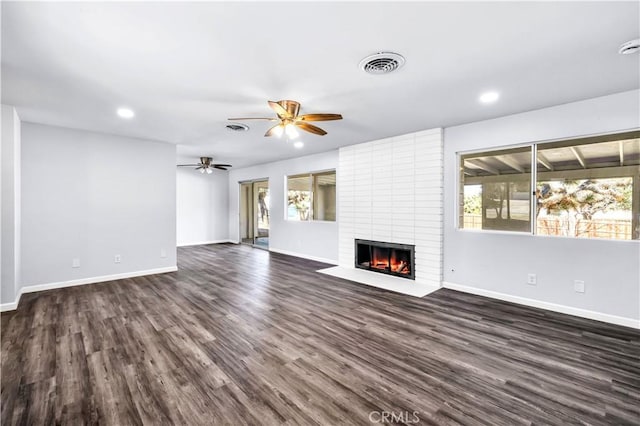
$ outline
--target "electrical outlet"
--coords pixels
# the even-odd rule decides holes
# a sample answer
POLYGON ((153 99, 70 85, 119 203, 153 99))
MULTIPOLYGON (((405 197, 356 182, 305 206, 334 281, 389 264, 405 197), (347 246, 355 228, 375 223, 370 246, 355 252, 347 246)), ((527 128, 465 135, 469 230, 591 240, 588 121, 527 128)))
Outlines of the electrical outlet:
POLYGON ((574 280, 574 288, 575 292, 582 293, 586 292, 585 291, 585 282, 582 280, 574 280))
POLYGON ((167 257, 167 253, 165 249, 161 249, 160 252, 160 256, 161 258, 165 258, 167 257))
POLYGON ((121 263, 121 255, 117 254, 114 257, 114 262, 117 263, 121 263))
POLYGON ((80 259, 76 258, 73 258, 72 261, 72 268, 79 268, 80 266, 80 259))
POLYGON ((537 283, 537 278, 536 274, 531 273, 527 275, 527 284, 532 285, 536 285, 537 283))

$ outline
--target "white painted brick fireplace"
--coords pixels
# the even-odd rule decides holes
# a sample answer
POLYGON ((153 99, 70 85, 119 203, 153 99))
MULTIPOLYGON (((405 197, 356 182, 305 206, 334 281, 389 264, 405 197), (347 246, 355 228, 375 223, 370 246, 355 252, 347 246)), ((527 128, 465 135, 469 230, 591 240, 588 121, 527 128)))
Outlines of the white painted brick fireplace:
MULTIPOLYGON (((442 280, 443 225, 443 138, 442 129, 438 128, 341 148, 337 173, 338 188, 339 269, 354 269, 354 239, 361 239, 415 245, 415 282, 403 278, 391 277, 387 278, 406 286, 421 285, 440 287, 442 280)), ((380 275, 373 272, 359 270, 358 273, 380 275)))

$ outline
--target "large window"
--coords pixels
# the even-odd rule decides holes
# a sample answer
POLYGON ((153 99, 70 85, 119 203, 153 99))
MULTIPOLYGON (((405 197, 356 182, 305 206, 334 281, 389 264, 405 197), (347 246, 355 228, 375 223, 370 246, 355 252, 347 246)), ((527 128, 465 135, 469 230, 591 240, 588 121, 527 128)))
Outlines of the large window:
POLYGON ((540 235, 616 239, 638 239, 640 234, 640 132, 636 132, 533 145, 520 148, 460 155, 461 184, 459 227, 467 229, 494 229, 527 232, 540 235), (535 188, 531 187, 531 174, 535 180, 535 188), (532 157, 536 162, 536 168, 531 169, 532 157))
POLYGON ((520 148, 489 152, 469 154, 461 156, 461 177, 462 187, 460 227, 465 228, 487 229, 530 232, 531 215, 531 147, 520 148))
POLYGON ((586 238, 638 239, 638 179, 640 159, 640 138, 628 134, 624 135, 538 145, 536 234, 586 238))
POLYGON ((310 220, 331 221, 336 221, 336 175, 335 170, 323 172, 312 173, 287 177, 287 219, 291 220, 306 221, 310 220))

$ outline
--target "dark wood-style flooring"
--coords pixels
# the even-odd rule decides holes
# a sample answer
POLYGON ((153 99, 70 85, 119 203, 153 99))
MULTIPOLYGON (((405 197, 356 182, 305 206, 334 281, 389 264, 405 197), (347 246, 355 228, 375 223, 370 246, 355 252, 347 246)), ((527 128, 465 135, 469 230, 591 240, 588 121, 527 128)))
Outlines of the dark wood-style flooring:
POLYGON ((123 425, 134 424, 241 425, 369 424, 383 419, 383 412, 396 414, 395 420, 436 425, 594 424, 640 424, 640 335, 638 331, 442 289, 422 299, 387 292, 316 273, 323 264, 236 245, 215 245, 179 249, 179 272, 23 295, 18 311, 2 314, 2 425, 95 424, 123 425))

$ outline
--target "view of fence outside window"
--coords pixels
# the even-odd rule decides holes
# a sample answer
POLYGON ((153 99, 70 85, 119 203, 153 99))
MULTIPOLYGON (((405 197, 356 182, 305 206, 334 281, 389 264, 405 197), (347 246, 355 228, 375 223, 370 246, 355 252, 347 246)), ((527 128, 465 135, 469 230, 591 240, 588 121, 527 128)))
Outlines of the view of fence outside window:
POLYGON ((324 221, 336 221, 336 175, 335 170, 328 171, 291 176, 287 176, 287 219, 301 221, 315 220, 324 221))
POLYGON ((485 229, 526 232, 541 235, 587 238, 622 239, 638 239, 640 232, 640 132, 636 132, 533 145, 524 147, 460 155, 460 196, 459 227, 466 229, 485 229), (535 182, 535 193, 531 187, 531 149, 535 149, 536 166, 533 171, 535 182), (531 208, 534 208, 535 226, 531 226, 531 208))

